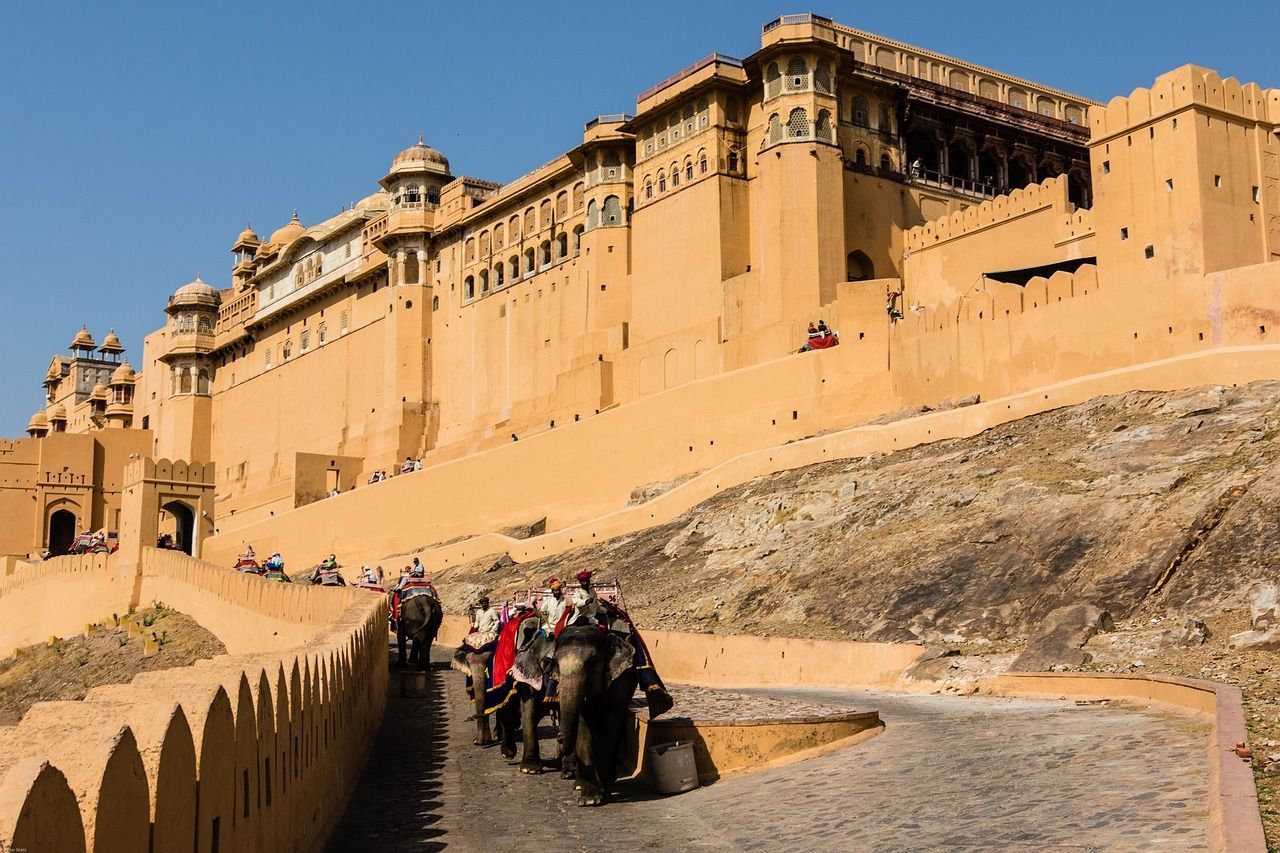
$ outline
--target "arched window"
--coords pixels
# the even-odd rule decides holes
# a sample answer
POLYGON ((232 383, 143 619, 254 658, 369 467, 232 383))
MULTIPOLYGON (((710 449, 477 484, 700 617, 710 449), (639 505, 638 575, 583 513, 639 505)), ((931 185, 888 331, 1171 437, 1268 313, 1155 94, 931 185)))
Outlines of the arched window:
POLYGON ((616 151, 610 151, 605 154, 602 163, 602 172, 604 181, 615 181, 620 179, 621 175, 621 161, 616 151))
POLYGON ((534 273, 535 269, 535 249, 531 247, 525 251, 525 274, 530 275, 534 273))
POLYGON ((727 171, 731 174, 737 174, 739 170, 739 156, 737 150, 730 150, 727 159, 727 171))
POLYGON ((544 268, 548 266, 552 263, 552 249, 550 240, 544 240, 539 244, 540 256, 540 265, 544 268))
POLYGON ((696 127, 695 113, 692 103, 684 107, 683 115, 684 123, 684 128, 686 136, 694 134, 696 127))
POLYGON ((735 95, 728 97, 725 106, 725 116, 728 122, 736 123, 739 121, 740 109, 740 99, 735 95))
POLYGON ((771 115, 769 121, 768 144, 775 144, 781 141, 783 137, 783 131, 779 115, 775 113, 771 115))
POLYGON ((504 265, 500 260, 493 269, 493 280, 495 289, 501 288, 504 284, 505 275, 504 274, 504 265))
POLYGON ((489 289, 489 282, 488 269, 479 271, 479 278, 480 292, 482 295, 488 293, 489 289))
POLYGON ((573 253, 575 257, 580 253, 582 236, 583 236, 584 230, 582 225, 574 226, 573 233, 573 239, 572 241, 573 253))
POLYGON ((573 188, 573 206, 575 211, 582 211, 585 201, 584 197, 585 185, 583 182, 577 182, 573 188))
POLYGON ((557 238, 557 260, 564 260, 568 255, 568 235, 561 231, 557 238))
POLYGON ((659 171, 658 176, 658 189, 659 193, 665 192, 667 188, 666 181, 665 171, 659 171))
POLYGON ((322 345, 327 341, 327 326, 323 322, 319 324, 317 335, 318 333, 318 342, 322 345))
POLYGON ((195 317, 191 314, 184 314, 179 318, 178 331, 181 333, 195 333, 195 317))
POLYGON ((310 332, 305 330, 301 332, 300 339, 300 350, 304 353, 310 349, 310 332))
POLYGON ((508 228, 510 239, 513 244, 519 241, 521 232, 520 227, 520 220, 518 216, 512 216, 508 224, 508 228))
POLYGON ((646 176, 644 185, 645 189, 645 196, 647 200, 653 197, 653 185, 651 177, 646 176))
MULTIPOLYGON (((179 367, 179 393, 186 394, 192 393, 192 379, 190 370, 185 367, 179 367)), ((291 353, 291 349, 287 349, 287 352, 291 353)), ((287 348, 290 345, 286 344, 287 348)))
POLYGON ((475 242, 474 238, 468 238, 465 243, 465 251, 464 256, 467 263, 475 262, 475 242))
POLYGON ((551 226, 553 214, 553 208, 551 200, 547 199, 542 202, 540 206, 540 218, 541 228, 547 228, 551 226))
POLYGON ((680 185, 680 170, 678 164, 673 162, 670 167, 671 171, 671 185, 673 189, 680 185))
POLYGON ((620 201, 617 196, 609 196, 604 199, 603 214, 603 225, 619 225, 623 222, 620 201))
POLYGON ((439 204, 440 199, 438 186, 428 185, 426 191, 426 199, 429 204, 439 204))
POLYGON ((494 227, 493 238, 493 248, 495 251, 503 248, 504 244, 504 235, 505 231, 503 223, 499 223, 494 227))
POLYGON ((479 238, 479 254, 481 258, 489 256, 491 253, 490 235, 487 230, 482 232, 479 238))
POLYGON ((315 274, 318 278, 323 272, 323 254, 318 252, 315 256, 315 274))
POLYGON ((694 166, 691 158, 686 158, 685 163, 685 177, 687 181, 692 181, 694 177, 694 166))
POLYGON ((889 153, 886 151, 881 154, 880 161, 880 168, 882 172, 887 173, 892 172, 892 162, 889 153))
POLYGON ((847 281, 861 281, 874 279, 874 267, 869 257, 859 249, 848 254, 847 261, 847 281))
POLYGON ((432 297, 432 311, 438 311, 440 304, 440 299, 438 295, 432 297))
POLYGON ((537 229, 536 224, 535 209, 531 207, 526 210, 524 217, 524 233, 526 237, 535 234, 537 229))
POLYGON ((791 91, 797 91, 807 88, 808 79, 808 67, 804 58, 800 56, 793 56, 788 63, 786 74, 786 88, 791 91))
POLYGON ((817 139, 824 141, 830 142, 834 140, 830 112, 824 109, 819 111, 816 123, 815 135, 817 139))
POLYGON ((817 92, 827 94, 831 94, 832 90, 831 73, 829 62, 824 58, 817 62, 814 75, 814 87, 817 92))
POLYGON ((516 255, 512 255, 508 260, 509 278, 512 283, 516 282, 520 277, 520 268, 519 257, 516 255))
POLYGON ((199 369, 197 380, 197 394, 206 395, 210 393, 210 375, 207 369, 199 369))
POLYGON ((474 277, 470 276, 467 276, 464 282, 464 299, 469 300, 473 299, 475 296, 475 286, 474 277))
POLYGON ((673 143, 677 141, 681 136, 680 116, 678 112, 672 112, 668 119, 668 129, 670 138, 673 143))
POLYGON ((769 64, 766 69, 765 76, 765 97, 768 99, 775 97, 781 93, 782 85, 779 67, 776 62, 769 64))
MULTIPOLYGON (((587 204, 586 225, 588 230, 599 226, 599 209, 596 201, 593 199, 587 204)), ((665 190, 665 181, 660 172, 659 181, 659 191, 665 190)))
POLYGON ((561 221, 568 217, 569 203, 569 196, 567 191, 562 191, 557 194, 555 209, 557 218, 561 221))
POLYGON ((698 127, 702 129, 709 126, 709 103, 707 98, 701 98, 697 104, 697 109, 698 127))
MULTIPOLYGON (((419 266, 418 253, 414 250, 408 250, 405 254, 405 258, 403 267, 405 284, 415 284, 419 283, 419 266)), ((483 239, 487 241, 487 233, 483 239)))
POLYGON ((198 317, 197 329, 200 334, 212 334, 213 330, 213 322, 210 316, 202 315, 198 317))
POLYGON ((793 138, 804 138, 810 136, 810 127, 806 109, 797 107, 791 111, 788 120, 788 135, 793 138))
POLYGON ((349 326, 349 314, 345 311, 340 314, 340 336, 347 333, 349 326))
POLYGON ((889 106, 884 103, 880 103, 878 107, 878 114, 877 129, 884 133, 892 133, 892 124, 889 106))
POLYGON ((859 95, 853 97, 851 101, 850 121, 855 125, 864 127, 868 126, 869 118, 869 104, 865 97, 859 95))
POLYGON ((291 340, 286 340, 284 343, 282 352, 283 360, 291 360, 293 353, 293 344, 291 340))
POLYGON ((855 164, 862 166, 867 165, 867 155, 865 149, 860 146, 855 150, 855 164))
POLYGON ((304 282, 304 264, 300 264, 295 268, 294 281, 294 287, 300 287, 304 282))
POLYGON ((708 158, 705 149, 699 152, 699 174, 706 174, 708 170, 708 158))

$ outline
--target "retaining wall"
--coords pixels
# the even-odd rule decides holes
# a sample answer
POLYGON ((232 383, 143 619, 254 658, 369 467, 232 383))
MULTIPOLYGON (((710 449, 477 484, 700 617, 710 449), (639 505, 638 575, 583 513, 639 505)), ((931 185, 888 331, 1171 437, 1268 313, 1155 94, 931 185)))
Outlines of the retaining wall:
MULTIPOLYGON (((38 703, 16 727, 0 728, 0 849, 39 851, 155 851, 184 850, 215 851, 318 851, 344 810, 352 779, 357 778, 384 710, 387 672, 386 598, 365 592, 274 584, 196 561, 181 554, 146 549, 137 576, 141 596, 160 595, 203 623, 237 652, 185 668, 140 674, 131 684, 96 688, 81 702, 38 703)), ((42 571, 23 590, 49 590, 60 578, 42 571)), ((105 566, 83 572, 86 585, 101 584, 114 570, 105 566)))
POLYGON ((124 615, 128 610, 133 587, 133 573, 120 571, 114 558, 104 554, 61 557, 22 567, 17 572, 0 580, 0 656, 8 656, 17 648, 47 640, 50 635, 64 636, 81 633, 87 624, 110 618, 114 614, 124 615))

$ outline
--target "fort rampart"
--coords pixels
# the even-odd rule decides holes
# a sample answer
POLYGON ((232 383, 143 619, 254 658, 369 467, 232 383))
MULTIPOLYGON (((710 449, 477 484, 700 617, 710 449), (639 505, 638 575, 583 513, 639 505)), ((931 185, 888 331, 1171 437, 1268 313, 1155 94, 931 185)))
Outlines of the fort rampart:
MULTIPOLYGON (((353 777, 357 775, 382 714, 386 688, 386 599, 366 592, 273 584, 205 564, 180 554, 146 549, 133 577, 103 557, 58 559, 5 580, 0 603, 7 610, 42 598, 63 603, 80 625, 124 611, 137 577, 139 598, 177 605, 218 636, 232 653, 188 668, 141 674, 131 684, 96 688, 81 702, 38 703, 17 726, 0 729, 0 848, 36 851, 162 851, 193 848, 203 851, 319 850, 341 812, 353 777), (72 574, 76 583, 105 594, 67 599, 72 574)), ((25 641, 4 626, 0 639, 8 649, 25 641)), ((21 630, 53 631, 34 615, 21 630)))

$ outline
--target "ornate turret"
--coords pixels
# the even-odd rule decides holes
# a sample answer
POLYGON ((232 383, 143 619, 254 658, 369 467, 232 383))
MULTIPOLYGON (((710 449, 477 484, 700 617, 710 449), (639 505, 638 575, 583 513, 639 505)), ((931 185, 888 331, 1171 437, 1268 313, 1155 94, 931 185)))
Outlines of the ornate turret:
POLYGON ((67 414, 65 406, 60 403, 53 406, 48 413, 48 419, 51 432, 65 432, 66 428, 67 414))
POLYGON ((50 427, 48 418, 43 411, 37 411, 30 419, 26 429, 29 436, 33 438, 42 438, 48 433, 50 427))
POLYGON ((109 357, 113 361, 126 351, 125 350, 119 338, 112 328, 98 348, 99 353, 109 357))
POLYGON ((136 380, 136 373, 127 361, 116 368, 110 379, 109 402, 105 410, 109 428, 127 428, 132 424, 134 387, 136 380))
POLYGON ((306 229, 299 219, 297 210, 295 208, 291 220, 283 226, 272 233, 267 242, 277 249, 283 248, 305 233, 306 229))
POLYGON ((92 358, 97 345, 93 337, 88 331, 86 326, 82 326, 81 330, 77 332, 70 345, 69 348, 75 357, 81 357, 92 358))
POLYGON ((221 296, 217 290, 203 281, 198 273, 193 281, 178 288, 170 298, 166 310, 171 314, 183 309, 209 310, 216 311, 221 302, 221 296))

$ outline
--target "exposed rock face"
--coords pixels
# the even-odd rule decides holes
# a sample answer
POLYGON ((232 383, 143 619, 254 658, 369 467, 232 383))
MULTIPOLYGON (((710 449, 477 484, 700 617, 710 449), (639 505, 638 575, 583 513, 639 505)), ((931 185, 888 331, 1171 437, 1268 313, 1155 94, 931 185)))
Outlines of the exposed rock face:
POLYGON ((1237 649, 1246 648, 1256 648, 1262 650, 1280 650, 1280 603, 1277 599, 1277 588, 1275 584, 1267 583, 1254 584, 1249 593, 1249 603, 1251 630, 1240 632, 1231 636, 1230 646, 1237 649))
MULTIPOLYGON (((1276 581, 1276 545, 1280 540, 1280 447, 1271 440, 1280 421, 1280 382, 1266 382, 1238 388, 1203 388, 1171 393, 1136 392, 1100 399, 1001 426, 971 439, 942 442, 889 455, 835 461, 762 478, 722 492, 668 524, 551 558, 520 564, 494 576, 495 595, 591 567, 599 579, 621 579, 628 608, 641 624, 672 629, 899 640, 915 637, 930 644, 985 640, 1015 643, 1034 633, 1059 608, 1085 601, 1120 618, 1147 610, 1201 617, 1221 606, 1243 607, 1251 583, 1276 581)), ((479 583, 494 556, 440 573, 442 585, 479 583)))
POLYGON ((1015 671, 1044 671, 1077 667, 1092 660, 1091 655, 1083 650, 1083 646, 1099 631, 1108 632, 1115 628, 1110 614, 1093 605, 1077 604, 1056 609, 1048 614, 1036 634, 1028 641, 1026 649, 1012 662, 1011 669, 1015 671))

